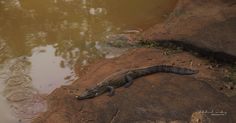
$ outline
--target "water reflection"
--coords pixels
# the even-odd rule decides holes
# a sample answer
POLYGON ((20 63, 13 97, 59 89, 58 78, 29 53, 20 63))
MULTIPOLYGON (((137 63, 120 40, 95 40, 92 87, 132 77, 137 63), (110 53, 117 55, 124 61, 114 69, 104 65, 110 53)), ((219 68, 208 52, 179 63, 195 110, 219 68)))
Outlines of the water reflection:
MULTIPOLYGON (((105 44, 105 41, 115 42, 118 40, 129 40, 124 34, 132 32, 138 33, 140 28, 145 28, 164 19, 164 15, 171 11, 177 0, 119 0, 121 1, 113 0, 33 0, 0 0, 0 85, 1 95, 4 99, 0 98, 0 107, 7 103, 3 103, 6 99, 10 107, 20 119, 30 119, 39 113, 46 110, 46 103, 41 95, 50 93, 56 88, 64 84, 68 84, 74 80, 76 76, 73 70, 75 63, 81 69, 95 59, 103 57, 108 58, 112 58, 118 56, 124 52, 127 48, 122 49, 111 47, 105 44)), ((6 105, 7 109, 1 110, 0 113, 4 114, 5 110, 9 110, 6 105)))
POLYGON ((0 109, 5 112, 2 112, 0 116, 1 122, 6 123, 17 123, 18 120, 14 117, 14 115, 11 111, 9 105, 5 102, 7 102, 4 97, 0 95, 0 109))
POLYGON ((69 53, 64 55, 62 54, 58 55, 55 46, 48 45, 44 47, 38 47, 33 49, 34 54, 30 57, 29 56, 29 60, 31 63, 30 76, 32 77, 33 83, 32 83, 34 88, 35 87, 41 94, 43 93, 47 94, 51 92, 56 88, 59 87, 64 84, 70 84, 68 83, 73 81, 72 80, 76 79, 76 76, 73 70, 73 65, 76 61, 76 57, 77 58, 74 54, 74 52, 67 52, 69 53), (70 61, 66 61, 66 59, 70 59, 70 61))
POLYGON ((7 59, 11 57, 11 51, 9 47, 7 45, 5 40, 0 37, 0 63, 1 63, 7 59))
POLYGON ((38 113, 46 110, 46 103, 44 99, 39 95, 38 90, 33 87, 32 84, 32 79, 30 75, 29 76, 31 66, 31 62, 29 62, 28 58, 24 57, 19 57, 8 61, 2 69, 1 74, 2 81, 1 81, 4 87, 2 90, 3 95, 6 99, 11 108, 14 112, 16 114, 22 118, 21 121, 27 122, 27 119, 30 119, 37 115, 38 113))

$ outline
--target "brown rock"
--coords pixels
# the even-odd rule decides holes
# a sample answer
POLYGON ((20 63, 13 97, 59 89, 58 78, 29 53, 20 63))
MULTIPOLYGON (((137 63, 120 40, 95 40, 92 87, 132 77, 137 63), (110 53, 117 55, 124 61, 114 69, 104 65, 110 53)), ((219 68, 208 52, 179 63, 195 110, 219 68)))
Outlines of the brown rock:
POLYGON ((156 40, 160 41, 165 40, 170 40, 179 41, 199 47, 204 49, 208 49, 214 52, 222 52, 235 57, 236 58, 236 15, 236 2, 233 0, 180 0, 176 8, 169 17, 164 23, 158 24, 146 31, 144 31, 143 36, 144 40, 156 40))
POLYGON ((205 68, 206 61, 202 60, 190 55, 189 53, 182 52, 171 55, 171 57, 162 55, 162 51, 157 49, 136 49, 118 58, 107 60, 103 60, 94 64, 89 66, 88 71, 79 80, 74 82, 72 85, 66 86, 56 89, 53 93, 48 96, 48 101, 49 107, 48 111, 40 115, 38 118, 34 119, 33 123, 89 123, 87 122, 96 123, 131 123, 135 122, 140 123, 159 123, 172 122, 181 123, 190 122, 193 113, 200 110, 224 110, 228 115, 222 116, 208 117, 215 123, 232 123, 236 121, 236 105, 236 99, 230 98, 219 92, 203 79, 212 79, 223 74, 218 72, 224 70, 214 71, 205 68), (95 98, 86 100, 75 100, 75 94, 79 94, 86 88, 91 87, 112 73, 123 69, 153 65, 162 64, 170 64, 175 61, 176 66, 186 67, 190 68, 189 63, 182 63, 181 61, 189 61, 189 58, 197 64, 193 64, 192 69, 196 69, 200 70, 200 73, 192 76, 184 76, 166 73, 160 73, 147 76, 136 79, 131 87, 127 88, 123 88, 123 87, 116 89, 116 94, 110 98, 105 94, 95 98), (197 66, 200 62, 203 66, 197 66), (152 58, 152 60, 148 60, 148 58, 152 58), (182 59, 179 61, 176 59, 182 59))

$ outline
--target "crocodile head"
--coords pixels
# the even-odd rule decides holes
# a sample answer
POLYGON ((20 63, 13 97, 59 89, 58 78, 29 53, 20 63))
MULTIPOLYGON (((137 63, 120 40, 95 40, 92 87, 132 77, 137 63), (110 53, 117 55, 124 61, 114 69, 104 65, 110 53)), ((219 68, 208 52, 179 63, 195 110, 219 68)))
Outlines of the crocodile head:
POLYGON ((79 100, 92 98, 98 95, 98 90, 96 89, 86 89, 85 91, 78 96, 76 96, 77 100, 78 98, 79 100))

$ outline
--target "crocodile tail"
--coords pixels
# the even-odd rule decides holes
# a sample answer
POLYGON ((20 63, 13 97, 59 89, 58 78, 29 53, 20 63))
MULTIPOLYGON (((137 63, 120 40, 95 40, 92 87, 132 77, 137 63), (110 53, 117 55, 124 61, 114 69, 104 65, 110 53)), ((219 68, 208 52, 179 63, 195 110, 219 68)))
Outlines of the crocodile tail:
POLYGON ((179 67, 166 65, 161 65, 159 66, 154 66, 154 69, 158 70, 156 71, 158 72, 162 72, 173 73, 183 75, 190 75, 195 74, 199 72, 198 70, 194 70, 186 68, 179 67))
POLYGON ((198 73, 198 70, 194 70, 186 68, 179 67, 167 65, 160 65, 156 66, 153 66, 145 68, 138 69, 134 70, 132 76, 133 78, 137 78, 141 76, 147 75, 160 72, 171 73, 183 75, 190 75, 198 73))

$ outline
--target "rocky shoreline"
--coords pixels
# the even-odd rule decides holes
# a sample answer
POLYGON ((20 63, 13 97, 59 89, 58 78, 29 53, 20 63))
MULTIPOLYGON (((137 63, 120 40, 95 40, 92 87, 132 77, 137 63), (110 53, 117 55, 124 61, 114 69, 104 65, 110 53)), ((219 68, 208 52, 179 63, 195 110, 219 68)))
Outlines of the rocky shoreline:
POLYGON ((157 25, 143 32, 137 39, 145 41, 172 41, 189 44, 211 52, 217 56, 222 60, 230 61, 231 64, 222 64, 217 62, 213 62, 208 59, 183 50, 159 47, 151 48, 136 48, 128 51, 120 57, 102 60, 88 66, 86 71, 81 78, 77 80, 70 85, 61 87, 53 91, 47 98, 48 106, 48 110, 32 121, 34 123, 86 123, 90 122, 95 123, 121 123, 125 122, 150 123, 222 123, 232 123, 236 122, 236 97, 235 84, 229 87, 224 82, 226 77, 230 75, 230 70, 236 56, 236 40, 235 36, 236 28, 236 11, 235 2, 228 0, 179 0, 179 2, 167 21, 157 25), (127 89, 122 87, 116 90, 116 94, 110 98, 105 94, 93 99, 79 101, 75 99, 75 95, 79 94, 87 88, 91 87, 112 73, 125 69, 162 64, 171 65, 196 69, 200 71, 197 75, 187 76, 173 75, 175 74, 160 73, 147 76, 135 80, 133 85, 127 89), (227 55, 221 56, 222 53, 227 55))
POLYGON ((178 122, 182 123, 189 122, 191 120, 204 118, 202 120, 210 119, 213 123, 230 122, 235 121, 236 100, 236 96, 227 96, 227 94, 233 93, 234 90, 225 87, 222 83, 216 81, 221 81, 223 76, 227 75, 227 66, 214 67, 214 63, 208 61, 194 56, 189 53, 183 51, 168 53, 167 49, 145 48, 137 48, 117 58, 113 59, 102 60, 95 64, 90 65, 83 77, 76 81, 71 85, 62 87, 57 89, 47 97, 49 106, 49 110, 34 120, 34 123, 75 123, 94 122, 98 123, 111 122, 178 122), (85 100, 76 100, 75 95, 79 94, 87 88, 92 87, 111 73, 124 69, 146 66, 157 64, 166 64, 190 68, 200 70, 199 74, 191 76, 181 76, 172 74, 160 73, 140 78, 134 81, 134 84, 128 89, 122 87, 116 90, 116 94, 110 98, 105 94, 93 99, 85 100), (198 112, 203 111, 209 111, 214 110, 227 112, 227 115, 214 117, 209 114, 203 114, 198 112))

